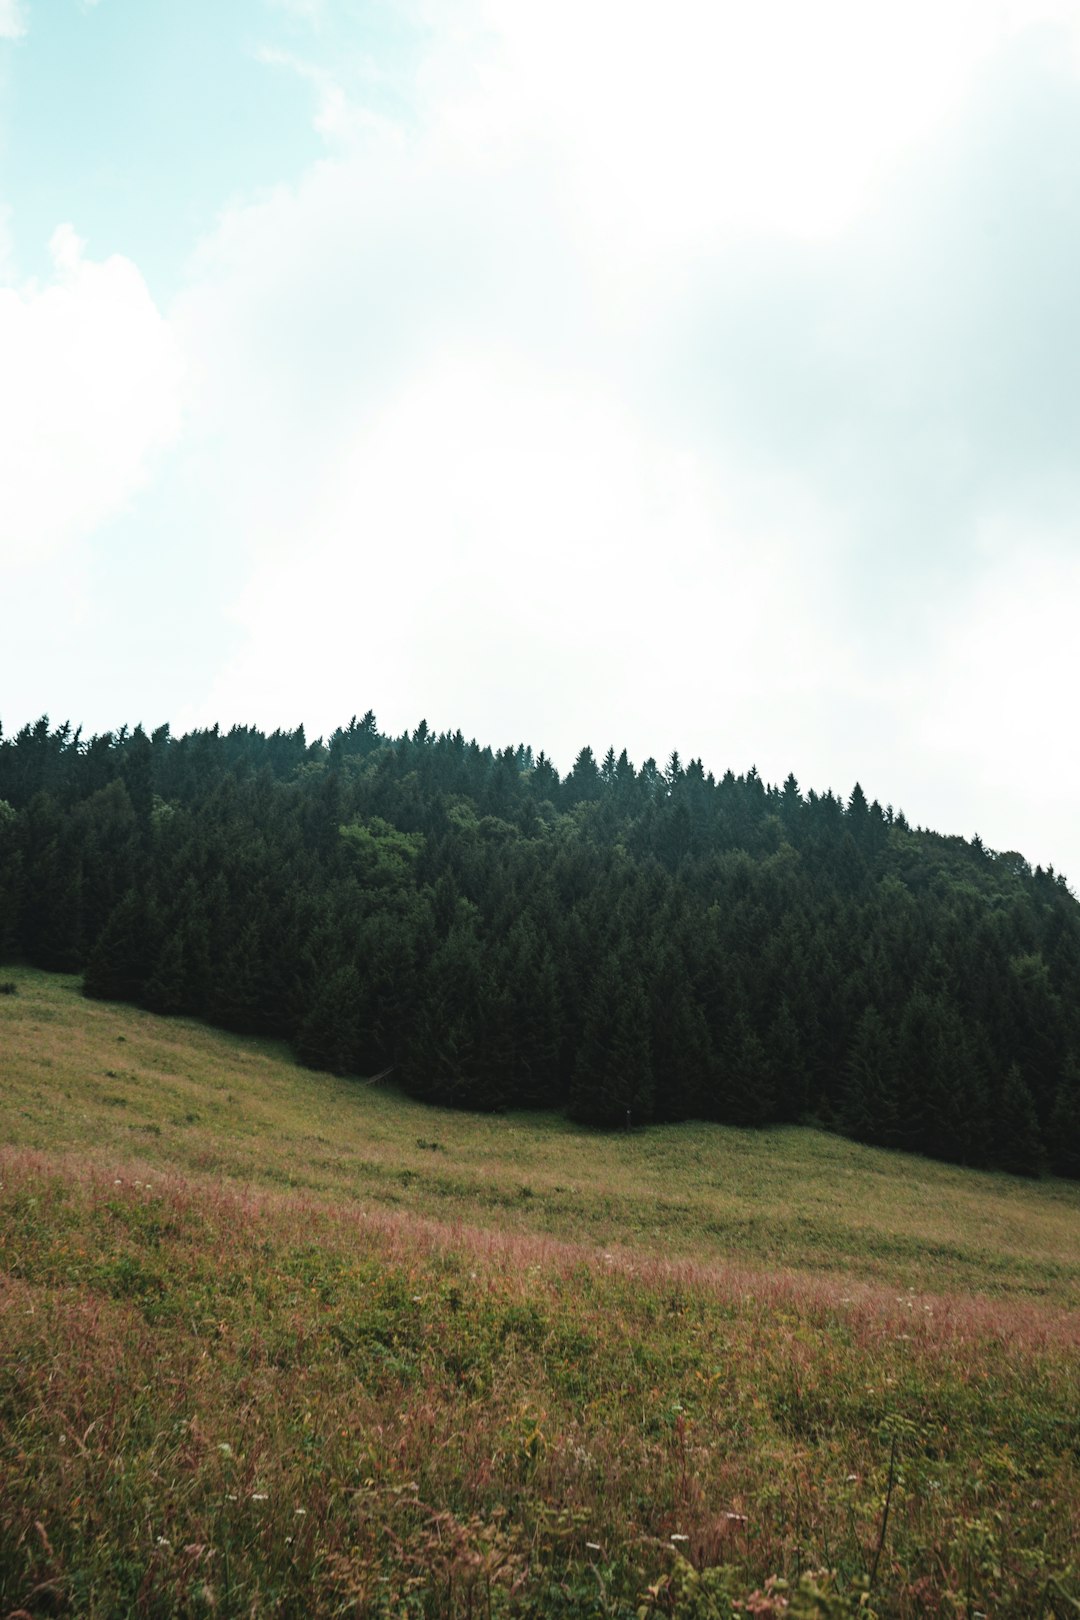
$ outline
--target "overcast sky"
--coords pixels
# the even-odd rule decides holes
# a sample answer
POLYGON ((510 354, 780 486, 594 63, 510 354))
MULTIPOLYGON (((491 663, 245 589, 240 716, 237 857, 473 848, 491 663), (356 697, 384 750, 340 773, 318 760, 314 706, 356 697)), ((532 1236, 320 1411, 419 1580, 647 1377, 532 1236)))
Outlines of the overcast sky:
POLYGON ((854 782, 919 822, 1023 853, 1080 881, 1080 640, 1080 0, 269 0, 0 0, 0 716, 6 735, 44 712, 96 732, 125 723, 305 725, 313 737, 372 707, 383 729, 458 727, 494 745, 527 740, 567 770, 582 743, 762 773, 848 794, 854 782))

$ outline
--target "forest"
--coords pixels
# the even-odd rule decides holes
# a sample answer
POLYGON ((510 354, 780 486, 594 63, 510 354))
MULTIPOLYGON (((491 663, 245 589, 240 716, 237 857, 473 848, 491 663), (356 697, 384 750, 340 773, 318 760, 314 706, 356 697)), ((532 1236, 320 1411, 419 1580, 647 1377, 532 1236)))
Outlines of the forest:
POLYGON ((371 712, 313 743, 296 731, 127 729, 90 737, 45 718, 0 741, 0 959, 83 975, 85 994, 287 1040, 305 1065, 351 1076, 388 1075, 415 1098, 472 1109, 561 1109, 583 1125, 622 1129, 695 1117, 748 1128, 805 1120, 869 1143, 1021 1174, 1080 1176, 1080 906, 1062 876, 980 842, 920 829, 855 786, 848 797, 764 782, 755 769, 714 777, 698 759, 632 764, 625 752, 581 750, 567 775, 523 744, 493 750, 456 733, 381 734, 371 712))

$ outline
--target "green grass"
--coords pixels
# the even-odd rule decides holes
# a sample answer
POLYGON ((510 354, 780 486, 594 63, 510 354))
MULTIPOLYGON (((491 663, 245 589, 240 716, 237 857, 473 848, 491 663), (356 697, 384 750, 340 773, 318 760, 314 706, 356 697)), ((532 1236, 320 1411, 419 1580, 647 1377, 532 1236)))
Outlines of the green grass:
POLYGON ((547 1115, 486 1118, 425 1109, 392 1092, 299 1070, 281 1047, 81 999, 76 981, 15 969, 19 992, 0 1001, 0 1614, 147 1615, 725 1615, 774 1575, 792 1584, 753 1601, 766 1613, 918 1615, 1075 1615, 1080 1498, 1080 1188, 1060 1182, 1027 1183, 876 1152, 805 1129, 755 1135, 699 1125, 600 1137, 547 1115))
POLYGON ((699 1123, 608 1135, 584 1130, 553 1114, 476 1115, 429 1108, 390 1090, 298 1069, 284 1046, 81 998, 77 980, 20 970, 18 996, 0 1000, 0 1045, 7 1140, 11 1145, 90 1156, 100 1166, 128 1162, 399 1210, 443 1221, 558 1237, 604 1250, 619 1247, 708 1264, 730 1262, 839 1274, 924 1293, 959 1289, 1080 1307, 1080 1185, 1057 1181, 1033 1183, 864 1147, 824 1133, 790 1126, 759 1134, 699 1123))

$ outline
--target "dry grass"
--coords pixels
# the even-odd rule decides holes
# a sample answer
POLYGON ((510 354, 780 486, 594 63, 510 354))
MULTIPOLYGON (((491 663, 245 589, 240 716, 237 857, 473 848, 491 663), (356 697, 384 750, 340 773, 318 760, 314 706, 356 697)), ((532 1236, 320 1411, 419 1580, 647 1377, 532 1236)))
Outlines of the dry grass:
POLYGON ((853 1613, 878 1562, 865 1615, 1071 1615, 1080 1531, 1080 1196, 1064 1183, 1032 1185, 881 1155, 802 1130, 756 1138, 700 1126, 603 1139, 546 1118, 486 1119, 422 1110, 396 1096, 299 1071, 275 1048, 80 1000, 71 982, 19 971, 19 995, 0 999, 0 1071, 7 1145, 0 1163, 0 1614, 149 1615, 634 1615, 636 1611, 722 1617, 771 1575, 834 1570, 831 1597, 773 1593, 757 1613, 853 1613))

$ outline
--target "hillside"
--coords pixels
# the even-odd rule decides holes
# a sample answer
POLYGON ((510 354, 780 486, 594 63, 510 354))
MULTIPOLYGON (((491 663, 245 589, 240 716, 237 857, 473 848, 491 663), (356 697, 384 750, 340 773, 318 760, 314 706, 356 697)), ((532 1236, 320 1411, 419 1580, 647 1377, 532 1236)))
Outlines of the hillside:
POLYGON ((725 1615, 773 1576, 786 1580, 755 1613, 852 1614, 872 1572, 869 1614, 1073 1614, 1080 1518, 1080 1188, 963 1170, 788 1126, 757 1133, 700 1123, 600 1136, 549 1113, 496 1116, 430 1108, 395 1092, 300 1069, 281 1045, 83 999, 76 980, 16 968, 16 994, 0 996, 4 1144, 0 1156, 0 1612, 118 1614, 725 1615))
POLYGON ((383 736, 370 714, 314 744, 297 732, 124 730, 89 739, 44 721, 0 742, 0 956, 84 975, 87 994, 287 1040, 304 1063, 340 1074, 392 1075, 415 1098, 483 1110, 557 1108, 579 1123, 620 1127, 698 1119, 742 1127, 812 1122, 864 1142, 1026 1174, 1080 1175, 1080 907, 1061 877, 982 844, 917 828, 855 786, 848 797, 765 784, 754 770, 715 777, 697 760, 635 765, 612 748, 600 763, 585 747, 566 777, 524 745, 493 751, 454 733, 383 736))
POLYGON ((803 1127, 757 1132, 694 1123, 612 1135, 583 1130, 555 1114, 477 1115, 422 1105, 386 1085, 372 1087, 300 1069, 282 1044, 232 1036, 195 1023, 82 1000, 77 980, 18 970, 19 995, 0 998, 0 1031, 7 1140, 12 1146, 95 1157, 104 1165, 139 1160, 149 1172, 167 1170, 399 1210, 426 1218, 550 1236, 607 1249, 619 1245, 708 1264, 739 1263, 846 1273, 921 1292, 968 1291, 1044 1299, 1064 1309, 1080 1309, 1080 1188, 1059 1180, 1028 1183, 869 1148, 803 1127))

